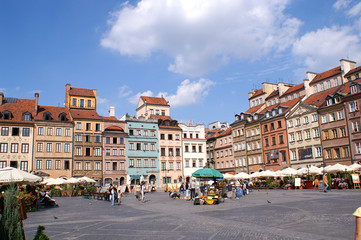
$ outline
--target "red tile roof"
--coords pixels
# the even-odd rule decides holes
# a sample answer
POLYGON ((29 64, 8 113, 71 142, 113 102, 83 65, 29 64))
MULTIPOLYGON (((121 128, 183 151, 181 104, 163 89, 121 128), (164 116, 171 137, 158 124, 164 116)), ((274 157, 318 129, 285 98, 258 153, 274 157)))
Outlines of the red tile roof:
POLYGON ((73 118, 76 119, 89 119, 98 120, 102 120, 102 119, 95 110, 87 110, 75 109, 71 109, 70 111, 73 118))
POLYGON ((157 119, 162 120, 165 121, 163 120, 168 120, 172 121, 173 119, 169 116, 155 115, 150 115, 150 118, 153 119, 157 118, 157 119))
POLYGON ((65 107, 49 106, 38 105, 38 112, 36 116, 35 115, 35 120, 40 121, 42 121, 44 118, 44 113, 49 112, 51 115, 51 120, 58 121, 59 121, 59 116, 61 113, 65 113, 66 115, 66 120, 67 122, 71 122, 72 120, 69 110, 65 107))
POLYGON ((269 110, 271 110, 279 105, 280 104, 276 104, 269 106, 262 110, 260 113, 264 114, 265 113, 269 110))
POLYGON ((264 94, 263 89, 259 89, 255 92, 256 93, 252 95, 249 99, 249 100, 261 95, 264 94))
POLYGON ((287 95, 293 93, 304 89, 304 83, 303 83, 296 85, 288 89, 283 95, 287 95))
POLYGON ((102 118, 106 121, 120 121, 114 116, 108 117, 102 116, 102 118))
POLYGON ((361 66, 360 66, 358 67, 357 67, 351 70, 347 73, 346 73, 345 77, 347 77, 354 74, 355 73, 359 72, 360 70, 361 72, 361 66))
POLYGON ((281 113, 284 114, 287 112, 295 105, 299 102, 301 98, 296 98, 294 99, 293 99, 283 103, 272 105, 264 109, 263 109, 261 113, 265 114, 268 110, 270 111, 274 108, 281 107, 279 106, 287 107, 287 109, 281 113))
MULTIPOLYGON (((154 115, 152 115, 151 114, 150 119, 156 119, 157 117, 158 121, 160 120, 163 121, 169 120, 170 121, 175 121, 177 120, 173 120, 170 116, 154 115)), ((181 130, 181 129, 178 124, 178 123, 174 126, 163 125, 165 124, 163 123, 159 125, 158 124, 159 128, 166 129, 176 129, 181 130)))
POLYGON ((36 114, 35 109, 35 100, 27 99, 16 99, 16 102, 6 102, 1 105, 0 108, 1 115, 0 122, 33 122, 31 121, 23 121, 23 113, 27 112, 31 113, 32 117, 33 118, 34 118, 36 114), (10 112, 11 112, 12 118, 9 120, 2 120, 3 112, 6 111, 6 110, 10 112))
POLYGON ((141 96, 142 100, 148 104, 154 105, 158 105, 169 106, 168 102, 163 98, 155 97, 141 96))
POLYGON ((341 67, 339 66, 334 68, 333 68, 322 73, 316 75, 316 77, 311 81, 309 85, 311 86, 312 85, 323 80, 331 77, 337 75, 341 74, 341 67))
POLYGON ((69 95, 74 96, 92 97, 97 97, 94 95, 94 91, 90 89, 78 88, 71 87, 69 91, 69 95))
POLYGON ((279 96, 279 90, 276 90, 272 92, 265 100, 267 100, 274 97, 279 96))
POLYGON ((112 126, 108 127, 104 130, 107 131, 120 131, 124 132, 123 128, 116 126, 112 126))
POLYGON ((308 105, 312 105, 318 107, 320 107, 325 101, 327 96, 330 95, 331 95, 337 92, 339 88, 335 87, 337 88, 332 88, 325 91, 314 94, 310 96, 306 99, 304 100, 303 104, 308 105))
POLYGON ((245 113, 251 114, 254 113, 258 110, 264 105, 262 104, 258 105, 258 106, 248 109, 245 113))

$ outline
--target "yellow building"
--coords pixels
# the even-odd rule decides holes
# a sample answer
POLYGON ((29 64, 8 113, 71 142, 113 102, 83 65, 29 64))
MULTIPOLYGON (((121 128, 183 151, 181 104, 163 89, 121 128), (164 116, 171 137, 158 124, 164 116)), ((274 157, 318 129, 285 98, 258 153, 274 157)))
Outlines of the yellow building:
POLYGON ((136 108, 137 114, 137 118, 142 117, 146 118, 144 119, 149 119, 151 115, 162 116, 170 116, 170 107, 168 103, 164 98, 154 97, 141 96, 138 103, 137 110, 136 108))

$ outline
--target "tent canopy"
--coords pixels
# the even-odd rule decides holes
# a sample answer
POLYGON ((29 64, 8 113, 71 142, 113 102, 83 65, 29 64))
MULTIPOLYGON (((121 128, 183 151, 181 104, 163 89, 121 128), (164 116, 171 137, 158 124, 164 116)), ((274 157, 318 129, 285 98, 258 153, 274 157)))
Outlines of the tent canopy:
POLYGON ((21 183, 34 183, 39 182, 43 179, 41 177, 34 175, 24 171, 20 170, 16 168, 10 167, 5 167, 7 168, 0 169, 0 183, 8 183, 12 182, 21 183))
POLYGON ((200 169, 196 171, 192 174, 193 177, 202 178, 222 178, 223 176, 223 174, 222 174, 217 170, 209 168, 203 168, 205 169, 200 169))

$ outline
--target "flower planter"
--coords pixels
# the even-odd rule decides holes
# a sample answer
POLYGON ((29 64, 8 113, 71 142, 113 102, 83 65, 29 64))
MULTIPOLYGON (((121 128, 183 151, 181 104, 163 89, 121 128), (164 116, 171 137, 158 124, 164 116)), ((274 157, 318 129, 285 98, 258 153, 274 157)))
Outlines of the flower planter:
POLYGON ((305 185, 306 189, 313 189, 313 181, 305 181, 305 185))

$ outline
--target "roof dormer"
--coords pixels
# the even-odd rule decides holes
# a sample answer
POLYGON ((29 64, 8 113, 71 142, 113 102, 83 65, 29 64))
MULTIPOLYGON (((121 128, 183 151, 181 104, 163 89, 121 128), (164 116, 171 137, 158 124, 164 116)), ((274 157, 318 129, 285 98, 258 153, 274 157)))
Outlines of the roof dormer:
POLYGON ((22 119, 24 121, 31 121, 32 120, 32 116, 30 112, 25 112, 24 114, 23 112, 22 119))
POLYGON ((52 120, 51 113, 47 111, 47 113, 46 111, 43 115, 43 120, 48 121, 52 120))

